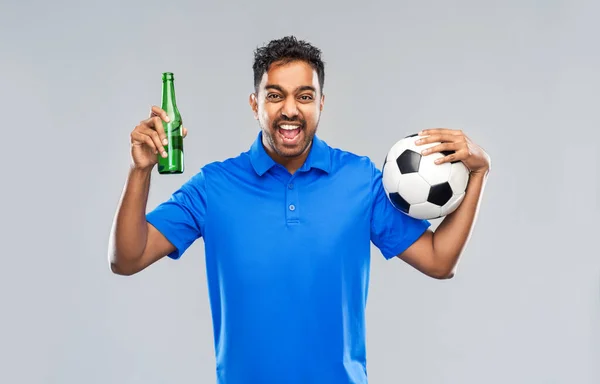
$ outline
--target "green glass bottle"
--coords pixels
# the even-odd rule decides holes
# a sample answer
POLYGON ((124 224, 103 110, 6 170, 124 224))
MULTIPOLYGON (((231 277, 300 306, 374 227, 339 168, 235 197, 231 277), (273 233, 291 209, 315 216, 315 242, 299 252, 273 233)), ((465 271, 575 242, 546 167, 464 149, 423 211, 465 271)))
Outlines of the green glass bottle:
POLYGON ((174 77, 173 73, 169 72, 162 73, 162 97, 161 108, 166 112, 169 117, 170 121, 167 123, 163 121, 163 125, 168 143, 164 148, 167 154, 164 158, 158 153, 158 170, 159 174, 180 174, 184 172, 183 136, 182 125, 182 118, 177 106, 175 94, 174 77))

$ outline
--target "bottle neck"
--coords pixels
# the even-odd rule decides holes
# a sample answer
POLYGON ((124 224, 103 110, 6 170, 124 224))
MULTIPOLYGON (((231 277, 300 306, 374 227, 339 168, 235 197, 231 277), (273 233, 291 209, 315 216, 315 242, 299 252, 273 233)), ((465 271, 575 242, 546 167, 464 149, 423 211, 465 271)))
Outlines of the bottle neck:
POLYGON ((169 113, 174 112, 173 109, 177 108, 175 93, 174 82, 173 80, 164 80, 162 90, 162 108, 165 112, 169 113))

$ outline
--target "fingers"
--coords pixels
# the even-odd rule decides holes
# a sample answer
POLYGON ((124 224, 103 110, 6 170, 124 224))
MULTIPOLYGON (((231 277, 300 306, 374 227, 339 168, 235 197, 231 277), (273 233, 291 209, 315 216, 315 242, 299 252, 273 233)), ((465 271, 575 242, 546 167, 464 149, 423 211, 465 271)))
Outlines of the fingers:
POLYGON ((155 116, 151 118, 150 118, 148 122, 149 127, 153 129, 158 133, 160 140, 162 143, 162 145, 167 145, 168 143, 166 136, 166 135, 163 124, 163 120, 159 116, 155 116))
POLYGON ((423 150, 421 152, 422 155, 427 155, 432 153, 448 151, 456 151, 462 148, 462 147, 459 143, 453 142, 443 142, 445 143, 438 144, 423 150))
POLYGON ((421 151, 422 155, 427 155, 435 153, 441 153, 445 156, 434 161, 436 164, 440 164, 450 162, 450 163, 463 160, 467 157, 468 151, 468 144, 467 139, 461 130, 456 130, 440 128, 428 129, 419 132, 419 136, 427 136, 414 141, 417 146, 432 143, 439 143, 421 151))
POLYGON ((166 136, 162 122, 170 122, 170 118, 164 110, 156 106, 152 106, 151 109, 150 117, 147 121, 150 127, 154 128, 158 133, 163 144, 163 145, 167 145, 167 141, 166 136))
POLYGON ((158 135, 159 141, 163 145, 167 145, 168 143, 163 125, 163 120, 159 116, 155 116, 141 122, 140 125, 141 126, 148 128, 155 131, 158 135))
POLYGON ((445 133, 435 133, 425 137, 421 138, 415 141, 415 145, 420 145, 437 142, 455 142, 464 141, 461 136, 453 134, 445 133))
MULTIPOLYGON (((166 153, 163 146, 162 141, 163 140, 155 129, 151 127, 148 121, 144 121, 139 125, 135 128, 131 135, 132 142, 135 146, 135 144, 145 144, 151 150, 156 154, 160 152, 162 157, 166 157, 166 153)), ((163 134, 164 136, 164 129, 163 134)))
MULTIPOLYGON (((170 119, 165 111, 159 107, 156 106, 152 106, 151 109, 150 119, 157 117, 168 123, 170 119)), ((156 128, 159 134, 164 145, 167 145, 166 134, 164 133, 164 129, 162 125, 155 121, 153 127, 156 128)), ((186 137, 188 132, 186 128, 182 126, 182 137, 186 137)))
POLYGON ((446 156, 437 159, 433 162, 437 164, 448 163, 452 163, 465 160, 469 157, 469 152, 468 148, 464 147, 462 147, 462 148, 453 152, 445 152, 447 151, 441 152, 446 156))
POLYGON ((422 136, 425 135, 433 135, 437 134, 450 135, 464 135, 464 133, 460 130, 445 128, 429 128, 431 129, 426 129, 419 132, 418 135, 422 136))
POLYGON ((135 146, 145 146, 155 154, 159 153, 158 152, 156 148, 156 146, 151 136, 142 133, 139 131, 135 130, 131 133, 131 137, 132 145, 135 146))
POLYGON ((157 106, 152 106, 151 109, 150 118, 157 116, 159 117, 166 122, 169 122, 170 120, 167 114, 164 110, 157 106))

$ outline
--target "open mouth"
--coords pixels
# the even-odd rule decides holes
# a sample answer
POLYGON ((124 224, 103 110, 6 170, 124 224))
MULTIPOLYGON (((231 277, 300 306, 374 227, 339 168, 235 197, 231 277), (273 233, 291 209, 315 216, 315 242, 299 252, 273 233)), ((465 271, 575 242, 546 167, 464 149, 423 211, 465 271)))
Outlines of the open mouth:
POLYGON ((299 136, 302 130, 302 126, 301 125, 293 124, 281 124, 278 128, 279 133, 286 142, 294 142, 299 136))

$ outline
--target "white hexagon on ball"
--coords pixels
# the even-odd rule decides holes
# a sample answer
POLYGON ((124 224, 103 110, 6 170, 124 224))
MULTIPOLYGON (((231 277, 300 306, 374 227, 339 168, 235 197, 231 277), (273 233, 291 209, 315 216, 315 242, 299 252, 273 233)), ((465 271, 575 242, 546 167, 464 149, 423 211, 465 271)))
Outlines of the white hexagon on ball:
POLYGON ((393 165, 387 166, 387 164, 384 164, 384 168, 385 172, 383 172, 382 179, 383 186, 386 191, 396 191, 398 188, 398 183, 401 175, 399 169, 393 165))
POLYGON ((399 177, 397 188, 398 193, 411 205, 426 202, 431 187, 423 178, 419 173, 400 174, 398 171, 399 177))
POLYGON ((437 218, 441 216, 441 207, 437 205, 433 204, 429 202, 419 203, 420 204, 411 205, 409 209, 408 215, 418 219, 430 219, 437 218))
POLYGON ((435 154, 426 155, 421 158, 419 173, 430 185, 434 185, 443 183, 448 181, 450 176, 451 164, 449 163, 437 164, 433 161, 444 156, 439 153, 433 153, 435 154))
POLYGON ((463 193, 466 189, 469 177, 469 172, 465 165, 461 162, 451 163, 450 175, 448 181, 453 190, 454 194, 459 194, 463 193))
POLYGON ((383 184, 389 200, 397 209, 412 217, 420 219, 433 219, 448 215, 458 208, 464 198, 469 176, 469 171, 462 162, 435 164, 434 160, 444 156, 448 153, 436 153, 428 155, 420 155, 423 149, 434 146, 440 143, 431 143, 424 145, 416 145, 415 141, 420 137, 414 134, 397 141, 390 149, 386 155, 383 170, 383 184))

